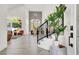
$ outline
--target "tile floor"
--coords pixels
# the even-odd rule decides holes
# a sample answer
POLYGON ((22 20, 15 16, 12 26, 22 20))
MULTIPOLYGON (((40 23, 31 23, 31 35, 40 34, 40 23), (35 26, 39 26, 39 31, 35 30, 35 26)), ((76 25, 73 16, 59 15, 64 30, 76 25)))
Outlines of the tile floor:
POLYGON ((22 36, 18 38, 14 39, 13 39, 9 42, 8 43, 8 47, 2 51, 1 50, 0 55, 49 55, 49 51, 42 49, 37 47, 37 40, 35 36, 27 35, 29 36, 22 36))

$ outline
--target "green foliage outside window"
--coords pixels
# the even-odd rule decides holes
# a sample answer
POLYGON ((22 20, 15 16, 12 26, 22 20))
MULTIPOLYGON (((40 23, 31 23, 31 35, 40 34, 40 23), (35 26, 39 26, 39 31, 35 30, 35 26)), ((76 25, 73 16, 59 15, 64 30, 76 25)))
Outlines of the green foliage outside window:
POLYGON ((21 28, 21 24, 16 23, 12 23, 12 27, 15 28, 21 28))

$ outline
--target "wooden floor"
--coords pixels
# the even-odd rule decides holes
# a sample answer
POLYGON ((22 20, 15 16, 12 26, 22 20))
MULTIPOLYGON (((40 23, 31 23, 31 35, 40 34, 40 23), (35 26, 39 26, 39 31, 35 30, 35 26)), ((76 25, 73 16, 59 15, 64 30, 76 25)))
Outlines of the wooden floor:
POLYGON ((9 42, 8 43, 8 47, 2 51, 1 50, 0 55, 49 55, 49 52, 48 51, 37 47, 37 40, 35 36, 27 35, 29 36, 22 36, 15 39, 13 39, 9 42))

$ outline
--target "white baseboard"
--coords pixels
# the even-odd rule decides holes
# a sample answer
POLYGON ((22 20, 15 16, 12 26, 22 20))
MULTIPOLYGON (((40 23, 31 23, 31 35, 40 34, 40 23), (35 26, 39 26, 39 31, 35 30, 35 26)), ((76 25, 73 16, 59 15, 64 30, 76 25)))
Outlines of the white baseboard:
POLYGON ((7 48, 7 45, 3 46, 5 47, 0 47, 0 51, 1 51, 7 48))

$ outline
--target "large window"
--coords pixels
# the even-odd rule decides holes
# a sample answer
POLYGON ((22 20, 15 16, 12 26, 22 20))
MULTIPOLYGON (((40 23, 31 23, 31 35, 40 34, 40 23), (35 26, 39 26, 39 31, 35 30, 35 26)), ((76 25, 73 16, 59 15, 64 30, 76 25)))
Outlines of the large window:
POLYGON ((8 27, 9 28, 21 28, 22 26, 22 21, 19 17, 16 17, 12 18, 7 19, 9 20, 8 27))
POLYGON ((15 28, 21 28, 21 24, 16 23, 12 23, 12 27, 15 28))

